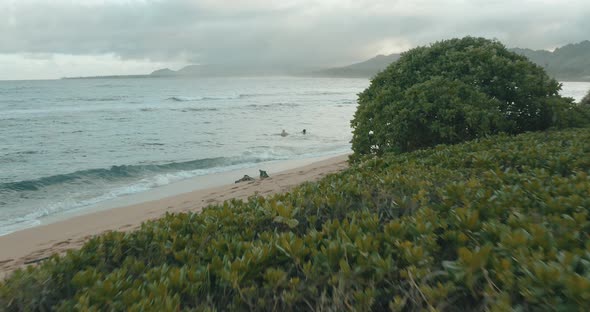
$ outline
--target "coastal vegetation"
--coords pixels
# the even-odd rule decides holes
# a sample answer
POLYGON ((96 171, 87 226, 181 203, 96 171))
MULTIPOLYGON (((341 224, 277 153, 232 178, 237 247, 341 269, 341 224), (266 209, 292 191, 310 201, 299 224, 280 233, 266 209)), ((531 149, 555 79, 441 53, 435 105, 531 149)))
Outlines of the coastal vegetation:
POLYGON ((139 230, 131 232, 109 232, 89 240, 80 250, 72 250, 63 256, 55 255, 36 266, 16 271, 0 284, 0 306, 7 311, 91 311, 146 310, 177 311, 273 310, 446 311, 483 310, 497 311, 578 310, 590 304, 590 130, 585 124, 583 106, 558 96, 559 84, 526 59, 505 49, 499 42, 478 38, 466 38, 440 42, 428 47, 414 49, 373 79, 371 86, 359 96, 359 108, 354 118, 353 161, 348 169, 313 183, 304 183, 288 193, 229 201, 206 208, 202 213, 168 214, 160 219, 144 223, 139 230))
POLYGON ((439 42, 426 47, 419 47, 402 54, 401 58, 373 78, 370 86, 359 95, 357 110, 351 123, 353 130, 352 148, 355 153, 352 160, 368 154, 381 155, 390 152, 405 152, 441 144, 456 143, 499 133, 517 134, 522 132, 543 130, 552 127, 568 127, 582 123, 576 112, 578 108, 571 98, 559 97, 560 84, 545 73, 543 69, 522 56, 507 50, 501 43, 481 38, 468 37, 439 42))

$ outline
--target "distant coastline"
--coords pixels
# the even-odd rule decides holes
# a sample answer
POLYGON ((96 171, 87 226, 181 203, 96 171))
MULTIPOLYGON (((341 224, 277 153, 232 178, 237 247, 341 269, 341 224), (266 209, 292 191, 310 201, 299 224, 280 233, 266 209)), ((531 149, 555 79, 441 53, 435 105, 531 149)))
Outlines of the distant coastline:
POLYGON ((70 77, 63 77, 59 79, 66 80, 87 79, 115 79, 144 78, 155 78, 159 76, 143 75, 108 75, 104 76, 90 76, 70 77))
MULTIPOLYGON (((216 77, 238 77, 261 76, 272 76, 278 74, 256 75, 245 74, 237 75, 212 75, 208 76, 198 75, 152 75, 148 74, 146 75, 116 75, 94 76, 68 77, 62 77, 61 80, 73 80, 96 79, 142 79, 165 78, 196 78, 200 77, 202 78, 207 77, 211 78, 216 77)), ((365 78, 369 79, 380 70, 375 71, 375 73, 370 74, 366 71, 357 72, 355 71, 346 69, 345 67, 300 74, 282 74, 286 76, 301 77, 314 77, 319 78, 323 77, 330 78, 365 78)), ((553 76, 554 79, 564 82, 590 82, 590 76, 553 76)))
MULTIPOLYGON (((216 64, 204 65, 189 65, 177 70, 166 68, 156 70, 149 74, 70 77, 65 77, 61 79, 112 79, 145 78, 212 77, 237 77, 270 76, 318 77, 341 78, 370 78, 400 58, 400 53, 386 55, 379 55, 367 60, 346 66, 319 69, 308 68, 304 69, 298 68, 282 68, 278 65, 276 68, 262 67, 251 65, 243 65, 237 66, 216 64)), ((510 50, 526 57, 546 70, 549 75, 559 81, 580 82, 590 82, 590 40, 574 44, 569 44, 552 51, 515 48, 510 50)))

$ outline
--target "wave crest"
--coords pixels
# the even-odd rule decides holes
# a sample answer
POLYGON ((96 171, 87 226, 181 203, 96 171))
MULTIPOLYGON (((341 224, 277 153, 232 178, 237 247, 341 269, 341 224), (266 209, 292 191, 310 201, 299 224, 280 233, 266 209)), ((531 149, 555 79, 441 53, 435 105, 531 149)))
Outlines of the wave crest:
POLYGON ((31 180, 3 183, 0 184, 0 193, 5 192, 37 191, 43 188, 63 184, 75 184, 79 183, 90 184, 101 182, 107 182, 130 178, 140 178, 154 174, 198 170, 219 167, 223 167, 236 165, 244 163, 255 163, 277 159, 276 155, 253 155, 246 152, 244 156, 207 158, 183 162, 175 162, 163 164, 143 165, 116 165, 109 168, 101 168, 76 171, 71 173, 49 176, 31 180))

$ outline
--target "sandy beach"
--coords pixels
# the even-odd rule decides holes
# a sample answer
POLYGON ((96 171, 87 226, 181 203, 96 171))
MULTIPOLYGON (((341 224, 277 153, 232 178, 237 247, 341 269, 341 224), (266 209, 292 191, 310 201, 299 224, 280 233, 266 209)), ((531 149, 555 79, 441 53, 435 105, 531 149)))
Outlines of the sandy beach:
POLYGON ((347 154, 318 161, 289 170, 274 173, 269 171, 270 178, 248 182, 235 183, 229 178, 224 185, 193 191, 159 199, 111 209, 97 211, 92 213, 74 216, 70 218, 0 236, 0 277, 4 277, 11 272, 16 269, 38 261, 55 253, 62 253, 69 249, 78 248, 90 238, 106 231, 130 231, 140 226, 142 222, 157 218, 167 212, 174 213, 191 211, 196 212, 209 205, 220 203, 231 198, 244 199, 257 193, 264 196, 287 191, 304 182, 317 180, 328 174, 337 172, 347 167, 347 154))

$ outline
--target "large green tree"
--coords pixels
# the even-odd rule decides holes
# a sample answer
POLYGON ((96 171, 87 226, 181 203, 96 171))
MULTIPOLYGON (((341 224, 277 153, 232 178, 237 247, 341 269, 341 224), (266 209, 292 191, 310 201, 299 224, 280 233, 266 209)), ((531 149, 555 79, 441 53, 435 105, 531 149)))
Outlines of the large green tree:
POLYGON ((353 159, 366 154, 380 154, 391 151, 402 152, 443 143, 453 143, 499 132, 518 133, 549 128, 555 121, 554 110, 566 102, 559 97, 560 84, 545 73, 543 69, 522 56, 509 51, 500 42, 482 38, 467 37, 438 42, 427 47, 419 47, 402 54, 401 58, 373 78, 369 87, 359 95, 359 105, 351 123, 353 130, 352 146, 355 153, 353 159))

